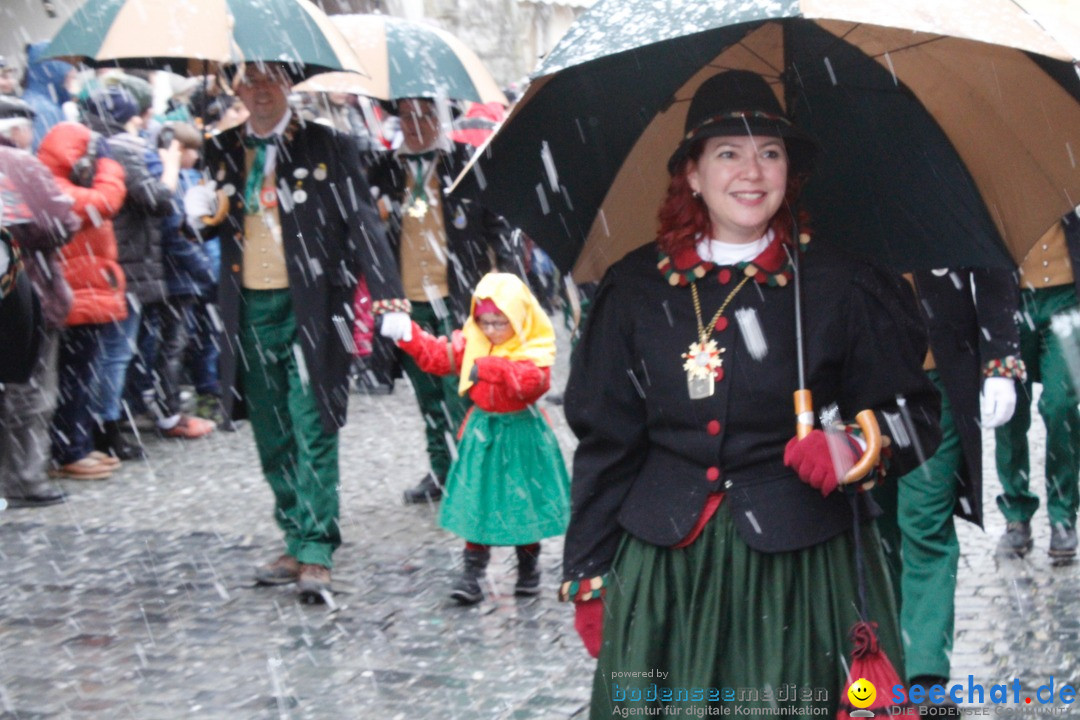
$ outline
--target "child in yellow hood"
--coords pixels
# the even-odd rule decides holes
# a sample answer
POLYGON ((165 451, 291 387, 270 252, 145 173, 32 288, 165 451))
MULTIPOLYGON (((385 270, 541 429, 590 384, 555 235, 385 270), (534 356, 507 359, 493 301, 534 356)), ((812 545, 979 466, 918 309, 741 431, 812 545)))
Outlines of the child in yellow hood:
POLYGON ((460 331, 455 331, 450 338, 430 336, 413 323, 411 337, 398 342, 424 372, 436 375, 460 374, 459 392, 474 401, 459 433, 458 455, 449 472, 439 518, 440 526, 466 539, 463 571, 450 596, 462 604, 475 604, 483 598, 481 584, 493 545, 515 545, 518 562, 517 595, 534 595, 540 593, 539 552, 541 539, 564 534, 568 522, 569 477, 551 425, 534 403, 550 388, 550 372, 555 359, 555 338, 552 324, 535 297, 518 277, 505 273, 491 273, 483 277, 473 293, 470 316, 460 331))

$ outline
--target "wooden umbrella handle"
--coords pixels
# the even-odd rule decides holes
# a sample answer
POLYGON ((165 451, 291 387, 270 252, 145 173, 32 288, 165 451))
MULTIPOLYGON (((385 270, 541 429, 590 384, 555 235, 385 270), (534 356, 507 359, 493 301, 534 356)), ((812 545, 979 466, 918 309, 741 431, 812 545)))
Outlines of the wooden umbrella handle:
POLYGON ((796 419, 796 436, 800 439, 805 438, 814 428, 813 402, 810 389, 803 389, 795 390, 794 397, 794 403, 796 419))
POLYGON ((882 438, 880 428, 873 411, 868 409, 860 412, 856 417, 856 421, 863 434, 863 438, 867 446, 861 457, 850 469, 841 480, 840 484, 848 484, 856 482, 867 476, 878 464, 882 447, 882 438))

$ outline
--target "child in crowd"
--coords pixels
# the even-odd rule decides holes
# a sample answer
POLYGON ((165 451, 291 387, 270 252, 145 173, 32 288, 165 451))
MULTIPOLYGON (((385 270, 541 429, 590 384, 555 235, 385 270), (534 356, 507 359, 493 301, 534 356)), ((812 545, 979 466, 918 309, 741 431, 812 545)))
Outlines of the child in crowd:
POLYGON ((437 375, 460 374, 459 392, 473 401, 459 434, 458 455, 449 472, 439 518, 440 526, 466 539, 463 574, 452 588, 451 597, 461 604, 475 604, 483 598, 480 584, 489 560, 491 545, 515 545, 519 570, 514 594, 528 597, 540 593, 539 552, 541 539, 563 534, 568 522, 569 477, 553 431, 534 403, 549 389, 551 368, 555 359, 555 337, 551 322, 532 293, 518 277, 503 272, 484 275, 473 294, 471 314, 460 331, 455 331, 450 339, 430 336, 413 323, 411 338, 398 342, 424 372, 437 375))
MULTIPOLYGON (((159 223, 166 296, 164 300, 144 304, 138 338, 138 358, 127 370, 128 389, 137 407, 144 404, 155 415, 158 433, 167 438, 194 439, 205 436, 216 430, 214 421, 182 413, 181 392, 183 363, 188 340, 188 321, 202 289, 216 280, 210 259, 200 243, 191 241, 184 232, 185 218, 183 199, 187 189, 200 181, 199 172, 195 169, 202 145, 202 135, 192 124, 176 122, 163 126, 158 142, 162 151, 177 143, 179 147, 179 169, 173 200, 173 212, 159 223)), ((148 170, 156 176, 159 164, 151 157, 147 164, 148 170)))

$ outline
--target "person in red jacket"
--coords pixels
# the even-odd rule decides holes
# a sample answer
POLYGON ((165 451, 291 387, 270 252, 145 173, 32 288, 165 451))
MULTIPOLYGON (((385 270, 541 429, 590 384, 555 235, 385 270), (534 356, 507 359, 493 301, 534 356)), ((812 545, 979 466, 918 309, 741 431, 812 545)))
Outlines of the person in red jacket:
POLYGON ((555 336, 550 320, 524 282, 512 273, 489 273, 481 279, 473 294, 470 314, 461 331, 454 331, 450 339, 431 336, 413 322, 410 335, 398 342, 424 372, 440 376, 459 374, 459 394, 468 394, 474 404, 459 431, 458 454, 449 471, 438 524, 466 539, 463 573, 452 589, 451 598, 462 604, 476 604, 483 596, 480 584, 489 560, 491 545, 515 545, 518 562, 517 595, 528 596, 540 593, 539 552, 541 539, 564 534, 569 519, 569 477, 553 431, 534 403, 550 388, 550 373, 555 357, 555 336))
POLYGON ((62 121, 43 138, 37 156, 52 172, 60 189, 74 200, 73 210, 82 222, 81 228, 62 250, 64 275, 74 297, 61 339, 59 358, 59 399, 51 427, 54 476, 76 479, 105 479, 120 464, 116 459, 93 450, 88 391, 91 371, 99 348, 98 335, 105 324, 124 320, 127 315, 124 274, 117 262, 117 248, 112 221, 126 197, 125 173, 117 162, 106 156, 103 144, 84 125, 62 121))

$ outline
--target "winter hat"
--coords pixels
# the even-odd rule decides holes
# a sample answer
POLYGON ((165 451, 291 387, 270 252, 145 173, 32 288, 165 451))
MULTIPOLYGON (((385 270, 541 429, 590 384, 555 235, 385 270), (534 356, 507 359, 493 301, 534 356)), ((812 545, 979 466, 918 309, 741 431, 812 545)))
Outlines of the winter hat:
POLYGON ((128 90, 118 84, 108 87, 101 87, 96 89, 80 101, 80 105, 85 112, 104 118, 110 118, 121 126, 126 124, 133 117, 139 114, 139 104, 128 90))
POLYGON ((478 317, 478 316, 486 313, 497 314, 501 314, 501 311, 493 300, 486 298, 482 299, 478 299, 474 311, 474 316, 478 317))
POLYGON ((753 72, 734 70, 714 75, 699 87, 692 100, 686 117, 684 135, 668 163, 669 172, 673 174, 679 164, 688 154, 696 141, 717 136, 741 134, 777 137, 784 139, 793 173, 809 171, 819 146, 809 134, 791 122, 785 115, 774 93, 765 79, 753 72))

